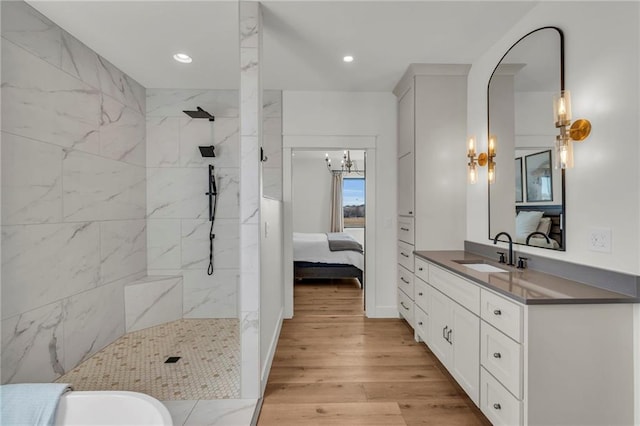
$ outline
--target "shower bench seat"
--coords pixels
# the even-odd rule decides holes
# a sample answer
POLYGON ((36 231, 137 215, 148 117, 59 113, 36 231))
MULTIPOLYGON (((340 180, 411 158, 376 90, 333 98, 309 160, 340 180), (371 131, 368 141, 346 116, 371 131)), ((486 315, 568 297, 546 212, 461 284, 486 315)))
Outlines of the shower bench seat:
POLYGON ((125 323, 126 333, 181 319, 183 311, 183 276, 145 276, 126 285, 124 289, 125 303, 125 323))

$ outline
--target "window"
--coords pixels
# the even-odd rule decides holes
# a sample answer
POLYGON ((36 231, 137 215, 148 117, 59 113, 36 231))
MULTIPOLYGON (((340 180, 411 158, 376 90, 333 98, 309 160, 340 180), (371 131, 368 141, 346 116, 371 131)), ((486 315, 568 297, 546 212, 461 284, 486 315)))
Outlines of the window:
POLYGON ((347 178, 346 176, 343 180, 343 206, 344 228, 365 228, 365 178, 347 178))

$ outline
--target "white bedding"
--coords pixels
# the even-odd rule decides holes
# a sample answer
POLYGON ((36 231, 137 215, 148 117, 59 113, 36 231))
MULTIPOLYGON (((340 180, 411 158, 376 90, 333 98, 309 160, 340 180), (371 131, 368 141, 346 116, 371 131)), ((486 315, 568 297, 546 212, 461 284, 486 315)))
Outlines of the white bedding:
POLYGON ((346 264, 354 266, 364 271, 364 255, 355 251, 330 251, 327 239, 327 235, 323 233, 299 233, 293 232, 293 261, 321 263, 346 264))

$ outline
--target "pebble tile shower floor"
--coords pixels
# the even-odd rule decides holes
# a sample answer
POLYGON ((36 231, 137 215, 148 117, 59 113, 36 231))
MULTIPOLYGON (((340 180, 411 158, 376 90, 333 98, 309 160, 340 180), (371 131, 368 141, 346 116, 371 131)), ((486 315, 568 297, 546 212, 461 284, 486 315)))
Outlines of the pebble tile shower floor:
POLYGON ((88 359, 56 381, 62 383, 70 383, 75 390, 124 390, 146 393, 160 400, 202 400, 239 398, 239 386, 240 378, 239 361, 240 357, 238 319, 184 319, 126 334, 88 359), (177 363, 164 363, 171 356, 181 357, 177 363))

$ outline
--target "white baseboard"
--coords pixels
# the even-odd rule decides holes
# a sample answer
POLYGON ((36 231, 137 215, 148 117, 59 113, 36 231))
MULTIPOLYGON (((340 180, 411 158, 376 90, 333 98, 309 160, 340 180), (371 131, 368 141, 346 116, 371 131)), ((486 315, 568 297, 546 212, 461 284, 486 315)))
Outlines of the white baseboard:
POLYGON ((261 376, 261 391, 260 395, 264 397, 264 394, 269 375, 274 357, 283 322, 284 309, 281 309, 278 316, 277 325, 271 340, 268 352, 267 357, 261 376))
POLYGON ((398 309, 396 304, 392 306, 377 306, 374 312, 367 312, 366 315, 369 318, 399 318, 399 314, 398 309))

